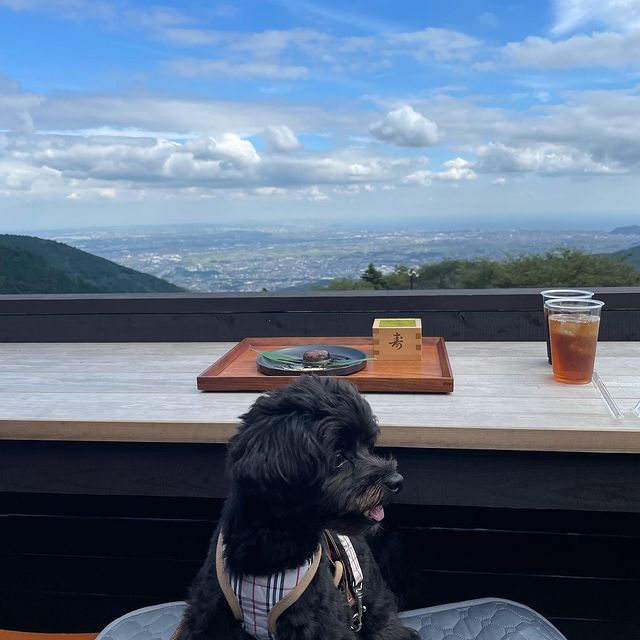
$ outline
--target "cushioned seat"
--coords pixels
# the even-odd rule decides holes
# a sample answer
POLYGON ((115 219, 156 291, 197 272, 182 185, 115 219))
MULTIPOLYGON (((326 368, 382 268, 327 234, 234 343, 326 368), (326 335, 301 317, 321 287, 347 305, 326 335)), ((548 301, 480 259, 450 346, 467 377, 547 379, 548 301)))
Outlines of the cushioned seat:
MULTIPOLYGON (((481 599, 402 612, 400 616, 405 626, 415 629, 423 640, 567 640, 564 636, 543 617, 524 605, 501 599, 481 599)), ((140 609, 127 614, 109 624, 99 635, 97 640, 168 640, 177 626, 186 607, 185 602, 173 602, 140 609)))
POLYGON ((442 605, 399 613, 404 625, 415 629, 423 640, 567 640, 564 636, 542 616, 524 605, 504 599, 489 598, 442 605))

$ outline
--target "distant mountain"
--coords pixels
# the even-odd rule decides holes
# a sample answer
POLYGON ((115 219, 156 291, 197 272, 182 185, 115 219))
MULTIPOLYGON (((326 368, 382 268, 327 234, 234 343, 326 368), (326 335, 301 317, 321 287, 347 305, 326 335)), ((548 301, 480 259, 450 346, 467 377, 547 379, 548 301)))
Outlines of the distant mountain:
POLYGON ((124 267, 107 260, 59 242, 28 236, 0 234, 0 294, 45 293, 134 293, 179 292, 183 289, 157 277, 124 267))
POLYGON ((632 226, 620 227, 616 228, 608 233, 614 234, 631 235, 636 234, 640 235, 640 225, 630 225, 632 226))
POLYGON ((608 255, 615 258, 625 258, 623 262, 630 264, 636 268, 640 270, 640 245, 614 252, 608 255))

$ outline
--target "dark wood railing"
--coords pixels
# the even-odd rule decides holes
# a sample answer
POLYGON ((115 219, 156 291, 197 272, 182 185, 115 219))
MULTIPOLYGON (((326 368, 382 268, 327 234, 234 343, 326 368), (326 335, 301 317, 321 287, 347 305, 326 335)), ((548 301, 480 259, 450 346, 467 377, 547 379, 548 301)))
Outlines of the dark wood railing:
MULTIPOLYGON (((487 290, 382 291, 228 294, 170 294, 0 295, 0 342, 67 342, 236 341, 248 336, 369 335, 374 317, 421 317, 424 335, 438 335, 450 340, 480 341, 485 340, 544 340, 540 294, 538 289, 487 290)), ((606 302, 601 329, 601 340, 635 340, 640 338, 640 287, 632 288, 596 288, 596 296, 606 302)))

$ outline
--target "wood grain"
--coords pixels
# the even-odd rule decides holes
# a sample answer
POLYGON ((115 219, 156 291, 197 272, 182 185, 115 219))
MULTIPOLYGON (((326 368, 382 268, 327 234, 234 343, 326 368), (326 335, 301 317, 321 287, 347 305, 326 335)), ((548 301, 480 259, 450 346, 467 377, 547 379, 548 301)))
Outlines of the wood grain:
MULTIPOLYGON (((59 440, 132 442, 225 443, 238 425, 238 418, 259 395, 255 392, 199 392, 196 388, 197 374, 230 350, 235 343, 32 343, 0 344, 0 440, 59 440)), ((544 342, 490 343, 447 342, 447 349, 457 384, 452 394, 365 393, 382 428, 380 443, 388 446, 596 452, 640 452, 640 419, 629 412, 640 397, 640 343, 600 343, 595 366, 626 416, 621 420, 613 420, 595 386, 562 385, 553 381, 546 359, 544 342)))
POLYGON ((310 337, 306 338, 245 338, 219 360, 197 377, 197 388, 204 391, 260 391, 274 389, 285 385, 294 380, 296 376, 268 376, 256 370, 256 350, 271 350, 308 344, 333 344, 358 348, 371 358, 363 370, 345 377, 361 391, 399 393, 425 393, 429 392, 444 393, 453 391, 453 378, 443 338, 426 337, 422 339, 422 360, 394 361, 373 359, 373 338, 363 337, 310 337))

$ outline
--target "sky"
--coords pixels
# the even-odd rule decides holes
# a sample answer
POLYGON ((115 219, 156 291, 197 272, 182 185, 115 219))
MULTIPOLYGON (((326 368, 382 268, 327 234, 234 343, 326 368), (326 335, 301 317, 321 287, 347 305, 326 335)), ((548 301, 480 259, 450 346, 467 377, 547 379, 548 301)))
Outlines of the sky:
POLYGON ((435 227, 611 228, 640 221, 640 0, 395 0, 253 0, 158 2, 126 0, 0 0, 0 232, 48 228, 177 223, 247 223, 340 221, 361 224, 408 222, 435 227))

